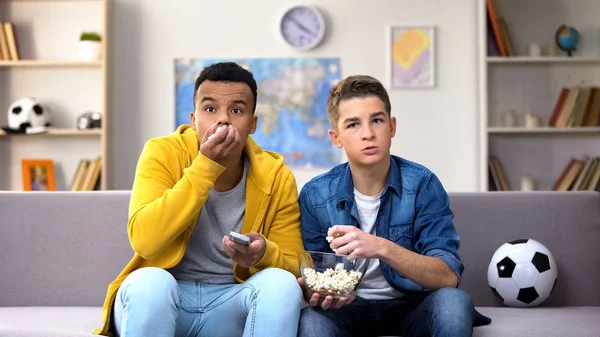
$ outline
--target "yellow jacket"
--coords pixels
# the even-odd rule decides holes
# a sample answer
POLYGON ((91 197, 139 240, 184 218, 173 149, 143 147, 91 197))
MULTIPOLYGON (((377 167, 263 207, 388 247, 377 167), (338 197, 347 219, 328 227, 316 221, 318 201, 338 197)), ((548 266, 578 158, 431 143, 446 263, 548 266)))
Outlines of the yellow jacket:
MULTIPOLYGON (((193 230, 200 212, 216 180, 225 171, 224 167, 200 154, 197 135, 188 125, 183 125, 170 135, 151 139, 145 144, 138 163, 130 202, 127 229, 134 256, 114 281, 109 285, 102 312, 104 326, 93 333, 111 337, 112 309, 118 288, 127 276, 136 269, 144 267, 156 267, 167 269, 176 265, 183 257, 188 240, 193 230)), ((248 269, 234 263, 233 273, 237 282, 242 282, 258 271, 270 267, 280 267, 299 277, 298 252, 303 246, 301 236, 297 186, 292 172, 284 163, 283 157, 279 154, 261 149, 249 136, 244 150, 249 159, 250 165, 246 186, 246 210, 241 233, 258 232, 266 238, 266 250, 262 259, 254 266, 248 269)))

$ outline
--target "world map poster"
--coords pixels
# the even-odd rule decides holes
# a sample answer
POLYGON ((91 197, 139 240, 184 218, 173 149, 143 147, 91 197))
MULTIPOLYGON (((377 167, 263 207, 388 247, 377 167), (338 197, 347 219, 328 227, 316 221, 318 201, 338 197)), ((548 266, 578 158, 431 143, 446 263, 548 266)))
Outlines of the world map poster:
POLYGON ((328 135, 330 127, 326 107, 328 93, 332 86, 340 80, 340 60, 336 58, 263 58, 241 59, 211 59, 191 58, 191 59, 175 59, 175 126, 190 123, 189 115, 193 108, 194 86, 196 78, 203 68, 216 62, 233 61, 252 72, 257 84, 258 92, 256 112, 258 119, 256 132, 250 136, 264 149, 277 152, 285 157, 285 163, 290 166, 301 167, 333 167, 341 162, 341 151, 333 145, 328 135))

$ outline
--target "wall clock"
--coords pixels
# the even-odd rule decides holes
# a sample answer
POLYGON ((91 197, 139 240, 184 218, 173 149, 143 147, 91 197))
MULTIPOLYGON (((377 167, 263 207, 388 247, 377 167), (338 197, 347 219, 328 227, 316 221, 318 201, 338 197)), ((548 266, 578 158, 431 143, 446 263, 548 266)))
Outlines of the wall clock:
POLYGON ((294 48, 305 51, 312 49, 319 45, 322 41, 324 37, 326 29, 326 25, 322 14, 316 7, 305 5, 295 6, 287 10, 283 15, 280 22, 280 32, 285 42, 294 48))

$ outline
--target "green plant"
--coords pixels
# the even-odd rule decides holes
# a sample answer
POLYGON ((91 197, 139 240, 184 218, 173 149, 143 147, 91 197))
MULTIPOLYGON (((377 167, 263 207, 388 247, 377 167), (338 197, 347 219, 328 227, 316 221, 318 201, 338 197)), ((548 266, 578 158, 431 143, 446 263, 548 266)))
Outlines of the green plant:
POLYGON ((98 33, 94 32, 82 32, 80 36, 80 41, 92 41, 99 42, 101 41, 101 37, 98 33))

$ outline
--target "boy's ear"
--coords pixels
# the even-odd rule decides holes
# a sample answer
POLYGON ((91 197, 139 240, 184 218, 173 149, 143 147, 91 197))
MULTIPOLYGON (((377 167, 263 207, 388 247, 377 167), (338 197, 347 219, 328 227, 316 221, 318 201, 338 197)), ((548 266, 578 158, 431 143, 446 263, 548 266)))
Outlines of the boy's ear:
POLYGON ((391 117, 390 119, 391 137, 393 138, 395 136, 396 130, 396 119, 395 117, 391 117))
POLYGON ((191 128, 194 130, 196 130, 195 123, 195 111, 191 111, 193 112, 190 112, 190 120, 191 128))
POLYGON ((254 134, 256 130, 257 125, 257 121, 258 117, 255 113, 253 116, 252 124, 251 122, 250 134, 254 134))
POLYGON ((343 144, 342 144, 340 139, 338 135, 336 130, 332 129, 331 128, 328 132, 329 135, 334 145, 338 148, 342 148, 343 144))

